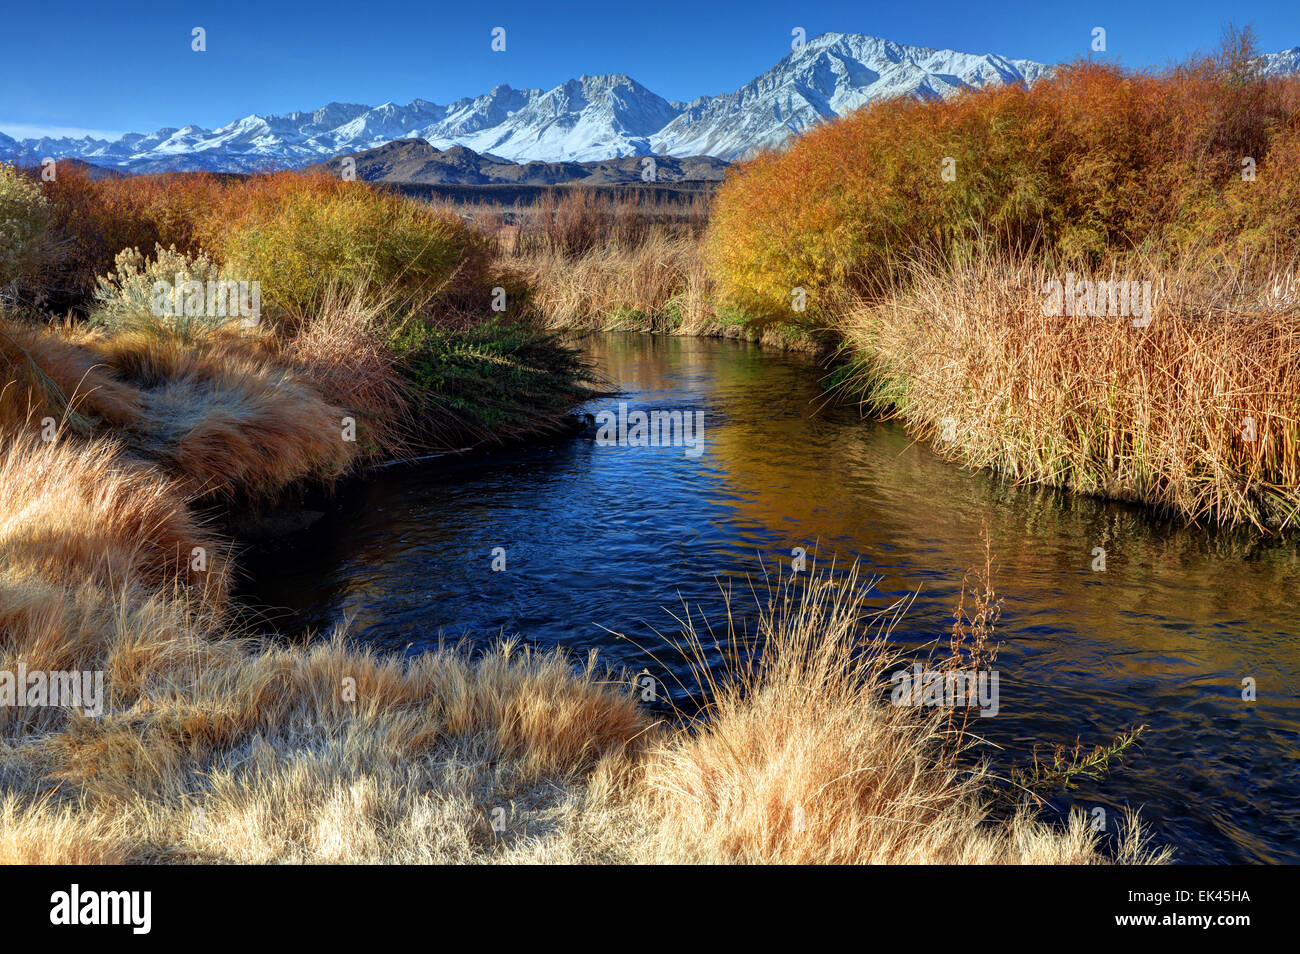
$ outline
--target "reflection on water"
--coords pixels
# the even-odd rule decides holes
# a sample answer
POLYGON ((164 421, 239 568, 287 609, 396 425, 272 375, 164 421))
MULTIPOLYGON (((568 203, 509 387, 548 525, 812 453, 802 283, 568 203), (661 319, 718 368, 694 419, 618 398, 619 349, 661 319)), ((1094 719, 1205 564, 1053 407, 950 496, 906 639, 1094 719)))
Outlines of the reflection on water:
POLYGON ((1148 723, 1142 751, 1107 780, 1060 796, 1053 809, 1136 806, 1185 862, 1300 861, 1300 642, 1297 635, 1298 547, 1179 528, 1122 505, 1015 488, 939 460, 895 426, 862 421, 850 410, 823 407, 814 362, 726 341, 607 334, 587 341, 603 372, 625 392, 590 406, 705 412, 705 452, 691 457, 682 448, 601 446, 583 439, 380 474, 342 495, 324 520, 290 547, 248 554, 250 602, 295 611, 280 624, 321 628, 350 615, 355 636, 376 646, 416 652, 440 639, 518 634, 539 644, 598 649, 614 665, 657 667, 618 631, 655 650, 684 601, 708 614, 721 612, 720 578, 741 581, 804 546, 826 562, 860 560, 879 582, 880 603, 920 591, 898 637, 918 646, 946 634, 962 572, 982 559, 981 526, 989 527, 1006 604, 1001 629, 1001 712, 979 723, 996 766, 1025 761, 1033 741, 1104 742, 1121 728, 1148 723), (507 570, 491 572, 492 548, 505 547, 507 570), (1240 700, 1245 677, 1257 681, 1258 702, 1240 700), (1106 549, 1106 572, 1091 570, 1095 546, 1106 549))

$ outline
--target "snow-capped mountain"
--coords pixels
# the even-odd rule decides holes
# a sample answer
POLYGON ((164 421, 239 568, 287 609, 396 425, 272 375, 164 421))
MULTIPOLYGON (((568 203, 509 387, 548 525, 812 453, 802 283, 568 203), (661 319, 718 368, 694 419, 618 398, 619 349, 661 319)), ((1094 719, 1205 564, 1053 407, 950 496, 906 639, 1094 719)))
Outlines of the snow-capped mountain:
MULTIPOLYGON (((639 155, 710 156, 730 160, 782 140, 825 119, 840 116, 873 99, 892 96, 945 97, 965 88, 1020 81, 1031 83, 1052 69, 1033 61, 904 45, 867 35, 830 33, 817 37, 738 90, 685 103, 667 101, 624 74, 583 76, 550 90, 497 87, 480 96, 440 105, 418 99, 404 106, 331 103, 313 111, 276 116, 251 115, 211 131, 194 125, 162 129, 150 134, 130 133, 115 141, 95 139, 29 139, 16 142, 0 134, 0 156, 34 164, 45 157, 77 158, 102 166, 141 172, 199 169, 237 171, 310 165, 340 155, 374 148, 397 139, 423 139, 441 149, 461 144, 481 154, 515 161, 580 162, 639 155)), ((1265 71, 1277 75, 1300 72, 1299 48, 1265 56, 1265 71)))
POLYGON ((1300 45, 1291 49, 1262 55, 1262 72, 1267 76, 1284 76, 1300 74, 1300 45))
POLYGON ((809 41, 803 49, 790 54, 773 68, 733 93, 693 100, 651 140, 656 152, 672 155, 710 155, 733 159, 759 148, 774 145, 824 119, 843 115, 871 100, 896 96, 945 97, 965 88, 1020 81, 1030 83, 1049 72, 1051 68, 1028 60, 1010 60, 994 54, 979 55, 903 45, 865 35, 825 34, 809 41))

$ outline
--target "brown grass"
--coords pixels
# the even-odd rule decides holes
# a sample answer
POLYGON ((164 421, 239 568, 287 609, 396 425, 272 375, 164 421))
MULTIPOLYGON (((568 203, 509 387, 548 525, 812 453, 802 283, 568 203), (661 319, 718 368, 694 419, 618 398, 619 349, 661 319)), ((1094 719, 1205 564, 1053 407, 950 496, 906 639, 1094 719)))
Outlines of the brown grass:
POLYGON ((360 440, 345 441, 344 420, 350 413, 325 401, 308 378, 266 357, 260 342, 226 338, 189 348, 174 338, 121 334, 107 339, 86 339, 106 365, 140 387, 143 411, 134 429, 139 450, 182 478, 193 493, 272 495, 305 479, 329 480, 341 474, 359 453, 360 440))
POLYGON ((1294 272, 1280 271, 1259 284, 1232 281, 1201 266, 1180 270, 1132 255, 1093 277, 1151 280, 1154 304, 1150 325, 1136 328, 1129 317, 1044 316, 1044 283, 1050 278, 1065 279, 1066 270, 986 251, 963 263, 930 265, 915 272, 911 287, 878 304, 863 304, 842 318, 843 332, 855 351, 860 373, 847 383, 851 394, 899 418, 943 453, 975 466, 993 468, 1015 480, 1147 503, 1194 520, 1287 527, 1300 517, 1300 304, 1294 272))
POLYGON ((396 438, 387 436, 404 412, 402 387, 391 354, 384 351, 377 331, 363 333, 368 313, 356 301, 328 300, 298 337, 287 341, 255 333, 218 333, 189 344, 177 336, 139 332, 110 335, 38 328, 0 319, 0 433, 25 434, 34 438, 48 431, 71 440, 110 434, 136 456, 158 462, 196 494, 271 496, 302 480, 328 480, 342 473, 355 459, 394 447, 396 438), (356 441, 344 440, 344 418, 356 420, 356 441), (347 403, 333 405, 322 392, 347 403))
MULTIPOLYGON (((705 679, 712 695, 705 714, 680 728, 657 724, 636 703, 627 683, 558 655, 502 645, 477 658, 448 647, 408 661, 377 657, 334 640, 303 651, 221 640, 218 619, 168 597, 133 594, 116 612, 87 616, 87 624, 103 628, 81 663, 103 665, 114 706, 101 720, 67 716, 57 725, 7 725, 0 762, 10 799, 0 818, 0 860, 29 860, 15 831, 46 844, 41 857, 56 860, 280 862, 952 862, 1097 863, 1104 860, 1096 837, 1077 815, 1064 830, 1044 825, 1024 809, 1000 821, 984 807, 985 771, 959 770, 943 758, 942 715, 889 706, 881 695, 884 671, 892 658, 878 639, 863 645, 864 618, 850 579, 786 590, 762 619, 760 656, 705 679)), ((1122 861, 1160 861, 1134 822, 1119 849, 1122 861)))
POLYGON ((611 194, 581 187, 572 187, 561 190, 547 190, 535 205, 514 214, 507 247, 510 253, 524 255, 546 253, 574 258, 601 249, 636 250, 650 241, 666 239, 700 238, 707 224, 708 195, 684 195, 678 200, 659 200, 633 192, 611 194))
POLYGON ((412 447, 415 426, 411 419, 412 392, 410 384, 397 369, 388 340, 392 319, 388 311, 397 307, 395 299, 372 293, 364 288, 347 288, 330 284, 307 312, 290 316, 290 323, 298 329, 291 338, 274 338, 281 361, 310 380, 326 400, 356 414, 360 430, 358 441, 367 452, 389 459, 400 457, 412 447))
POLYGON ((0 565, 6 575, 34 575, 51 582, 91 580, 109 588, 136 582, 162 588, 178 577, 184 585, 219 601, 225 593, 224 547, 198 524, 174 482, 150 468, 124 460, 120 448, 107 441, 79 447, 71 442, 49 442, 23 437, 0 442, 0 486, 4 486, 4 506, 0 513, 0 565), (205 550, 207 570, 190 569, 196 547, 205 550))
POLYGON ((599 247, 574 258, 557 251, 540 251, 515 257, 509 261, 529 288, 529 305, 550 327, 617 330, 651 330, 691 334, 700 333, 716 322, 708 301, 709 283, 696 239, 653 236, 631 249, 612 245, 599 247))
POLYGON ((122 428, 137 420, 141 410, 139 395, 130 387, 112 378, 97 363, 94 355, 61 337, 0 316, 0 434, 23 432, 36 434, 44 430, 46 418, 54 418, 56 433, 65 429, 85 435, 97 423, 122 428))

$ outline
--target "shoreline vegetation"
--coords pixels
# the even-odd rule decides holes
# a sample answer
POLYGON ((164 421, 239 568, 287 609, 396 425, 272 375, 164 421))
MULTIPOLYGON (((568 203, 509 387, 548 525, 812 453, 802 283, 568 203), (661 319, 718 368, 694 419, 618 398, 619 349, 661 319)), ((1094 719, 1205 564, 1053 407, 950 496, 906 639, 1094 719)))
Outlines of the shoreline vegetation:
MULTIPOLYGON (((704 628, 685 620, 679 648, 696 661, 702 710, 665 717, 642 706, 635 677, 508 641, 481 651, 449 646, 411 660, 377 656, 336 635, 303 648, 282 646, 235 622, 232 543, 214 529, 216 515, 250 513, 373 464, 565 432, 574 406, 601 384, 563 334, 604 328, 734 336, 835 355, 840 393, 902 423, 955 459, 1021 480, 1144 502, 1192 520, 1288 529, 1300 511, 1296 250, 1300 221, 1300 85, 1251 75, 1249 37, 1231 36, 1222 54, 1156 76, 1079 63, 1032 87, 985 90, 940 103, 880 102, 735 167, 711 203, 553 193, 526 211, 420 203, 366 184, 292 172, 240 177, 195 174, 95 179, 69 164, 52 177, 0 165, 0 671, 103 672, 105 710, 97 718, 54 706, 0 706, 0 862, 78 862, 1166 862, 1134 817, 1110 845, 1076 813, 1061 827, 1039 820, 1027 779, 1052 785, 1122 754, 1136 736, 1001 780, 975 754, 962 709, 888 705, 889 615, 866 617, 856 570, 776 586, 753 634, 732 634, 720 669, 705 664, 704 628), (1076 275, 1151 284, 1151 308, 1136 315, 1047 314, 1042 289, 1076 275)), ((950 666, 975 671, 987 662, 996 604, 988 565, 969 615, 958 607, 950 666)))

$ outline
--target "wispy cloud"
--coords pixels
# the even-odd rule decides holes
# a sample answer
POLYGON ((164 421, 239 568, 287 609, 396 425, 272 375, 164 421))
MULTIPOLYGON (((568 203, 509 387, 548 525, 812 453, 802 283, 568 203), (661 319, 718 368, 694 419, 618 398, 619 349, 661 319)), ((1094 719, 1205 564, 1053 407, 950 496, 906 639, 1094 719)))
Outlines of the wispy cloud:
POLYGON ((0 132, 16 139, 41 138, 45 137, 58 138, 66 137, 81 138, 88 136, 99 139, 115 140, 124 135, 124 131, 116 130, 108 130, 69 126, 11 123, 0 121, 0 132))

